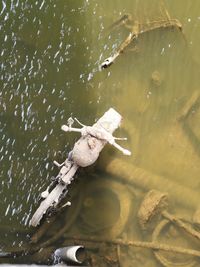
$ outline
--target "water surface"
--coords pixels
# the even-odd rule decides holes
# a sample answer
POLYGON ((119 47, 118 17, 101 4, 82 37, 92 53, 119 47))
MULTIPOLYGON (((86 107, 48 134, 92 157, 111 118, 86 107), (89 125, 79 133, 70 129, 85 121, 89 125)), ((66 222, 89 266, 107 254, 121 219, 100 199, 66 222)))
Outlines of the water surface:
MULTIPOLYGON (((200 17, 198 0, 165 1, 165 5, 171 17, 179 19, 183 26, 183 33, 176 29, 162 29, 144 34, 138 38, 136 47, 131 46, 116 61, 110 68, 100 71, 99 67, 102 61, 113 53, 130 32, 122 26, 112 30, 110 26, 124 14, 129 13, 141 23, 166 18, 162 8, 163 1, 86 1, 6 1, 2 0, 0 9, 1 49, 0 131, 1 135, 0 157, 1 195, 0 223, 1 231, 2 249, 28 242, 27 236, 19 233, 24 230, 29 233, 28 223, 38 204, 39 194, 48 184, 51 176, 56 174, 57 170, 51 162, 55 159, 59 161, 63 160, 77 138, 76 134, 65 134, 59 128, 71 116, 75 116, 85 124, 91 124, 110 107, 116 108, 124 117, 122 128, 118 135, 127 135, 129 139, 124 145, 133 151, 129 162, 146 170, 192 189, 198 194, 200 187, 199 181, 200 165, 200 151, 199 109, 198 105, 192 107, 192 112, 185 118, 187 126, 183 127, 179 120, 188 101, 194 94, 199 95, 199 65, 200 17), (154 79, 155 75, 159 77, 159 82, 154 79)), ((137 222, 136 211, 132 209, 134 225, 130 222, 127 227, 134 237, 142 238, 141 231, 138 227, 135 233, 132 228, 137 222)), ((152 255, 148 255, 150 261, 144 266, 156 266, 157 262, 152 255)), ((98 171, 93 167, 85 176, 93 177, 98 171)), ((173 212, 180 212, 181 208, 175 205, 172 198, 173 212)), ((128 160, 117 151, 112 156, 128 160)), ((195 208, 187 211, 186 217, 191 216, 195 208)), ((127 260, 132 265, 133 259, 127 255, 127 260)), ((96 223, 89 216, 91 225, 96 223)), ((99 179, 106 175, 101 172, 99 179)), ((135 258, 135 266, 140 266, 135 258)), ((107 206, 112 209, 112 203, 107 206)))

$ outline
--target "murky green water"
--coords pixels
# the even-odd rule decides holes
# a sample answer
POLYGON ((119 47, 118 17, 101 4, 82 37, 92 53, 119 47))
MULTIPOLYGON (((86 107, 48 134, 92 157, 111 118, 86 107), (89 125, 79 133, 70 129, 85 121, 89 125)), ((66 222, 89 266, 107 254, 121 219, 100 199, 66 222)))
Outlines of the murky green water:
MULTIPOLYGON (((199 104, 190 99, 197 99, 200 93, 199 84, 200 79, 199 62, 200 51, 199 47, 200 35, 200 4, 198 0, 166 0, 166 7, 171 17, 179 19, 183 26, 183 33, 176 29, 163 29, 150 32, 138 37, 136 48, 131 46, 116 61, 110 68, 100 71, 99 66, 104 59, 112 54, 129 33, 123 26, 111 31, 109 26, 124 14, 129 13, 141 23, 167 18, 160 7, 163 1, 141 1, 137 0, 113 1, 26 1, 1 1, 0 10, 1 63, 0 118, 1 145, 0 150, 1 203, 0 214, 1 242, 0 246, 2 250, 26 244, 31 230, 28 226, 29 221, 38 204, 39 193, 44 190, 49 183, 50 177, 56 174, 57 170, 52 163, 54 159, 62 161, 79 136, 73 133, 65 134, 59 128, 72 115, 85 124, 91 124, 110 107, 116 108, 124 117, 122 128, 116 135, 128 135, 128 142, 122 144, 132 150, 132 156, 128 159, 115 150, 113 157, 141 168, 190 189, 192 193, 184 198, 191 198, 192 205, 183 204, 171 194, 169 210, 190 219, 199 205, 198 193, 200 189, 200 149, 199 104), (182 121, 187 105, 192 108, 182 121), (189 100, 194 105, 187 104, 189 100)), ((82 176, 85 182, 81 184, 84 201, 72 232, 106 236, 110 238, 120 236, 126 240, 135 238, 146 240, 151 240, 150 234, 145 234, 139 229, 136 213, 146 190, 138 186, 127 186, 115 181, 117 174, 114 170, 105 175, 106 163, 101 168, 101 173, 94 167, 78 175, 80 181, 82 176), (117 217, 123 211, 124 221, 117 221, 117 217), (104 190, 101 179, 107 187, 112 189, 110 193, 104 190), (94 196, 98 196, 104 201, 100 202, 94 196), (113 193, 113 203, 110 199, 113 193)), ((122 248, 120 266, 144 266, 160 266, 152 254, 142 250, 122 248)), ((165 191, 162 185, 162 179, 157 179, 158 189, 165 191)), ((47 235, 51 236, 56 232, 52 228, 47 235)), ((109 261, 98 264, 107 266, 109 261)), ((179 246, 186 243, 180 240, 179 246)), ((101 159, 105 157, 102 151, 101 159)))

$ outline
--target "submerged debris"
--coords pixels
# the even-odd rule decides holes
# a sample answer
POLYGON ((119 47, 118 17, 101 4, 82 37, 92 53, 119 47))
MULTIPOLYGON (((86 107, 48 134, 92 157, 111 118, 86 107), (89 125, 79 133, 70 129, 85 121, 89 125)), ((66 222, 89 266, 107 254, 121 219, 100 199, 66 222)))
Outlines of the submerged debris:
POLYGON ((167 206, 167 194, 160 192, 156 190, 150 190, 146 195, 142 203, 138 212, 138 217, 140 225, 144 230, 152 219, 153 218, 158 214, 162 215, 162 216, 178 226, 179 227, 192 236, 197 239, 200 240, 200 233, 194 229, 188 224, 184 223, 182 220, 171 214, 165 209, 167 206))
POLYGON ((138 215, 139 223, 142 229, 146 229, 147 226, 154 217, 162 212, 162 209, 167 206, 166 199, 167 201, 167 194, 154 190, 150 190, 146 195, 140 206, 138 213, 138 215))
POLYGON ((153 72, 151 76, 151 80, 153 84, 154 85, 158 87, 162 84, 162 80, 161 73, 157 70, 153 71, 153 72))
POLYGON ((57 176, 55 181, 42 193, 43 197, 45 195, 46 197, 41 203, 39 207, 34 214, 30 222, 30 225, 37 226, 42 218, 49 208, 56 208, 59 203, 64 196, 68 193, 67 187, 73 180, 74 175, 79 167, 86 167, 92 165, 96 161, 99 156, 99 154, 107 142, 112 145, 126 155, 131 155, 131 152, 129 150, 125 149, 115 142, 118 140, 126 140, 126 138, 115 138, 112 134, 119 126, 122 118, 120 114, 112 108, 111 108, 92 126, 86 126, 82 124, 76 119, 83 128, 72 128, 73 120, 68 120, 68 125, 63 125, 62 130, 69 132, 79 132, 82 136, 75 144, 67 159, 61 164, 60 164, 55 161, 54 162, 57 166, 61 168, 57 176), (49 192, 51 187, 53 188, 51 192, 49 192))
POLYGON ((169 16, 167 19, 163 20, 152 21, 145 23, 139 23, 138 21, 134 21, 131 16, 132 15, 126 15, 121 18, 116 24, 119 22, 120 23, 124 23, 122 24, 130 30, 130 32, 127 37, 121 44, 117 49, 114 54, 106 59, 102 62, 101 67, 103 69, 107 68, 114 63, 114 62, 124 51, 130 44, 137 40, 138 37, 143 34, 147 32, 153 31, 158 29, 175 28, 182 30, 182 24, 176 19, 171 19, 169 16))
POLYGON ((83 251, 84 251, 84 246, 77 245, 75 246, 71 246, 59 248, 54 252, 55 261, 58 262, 62 260, 67 262, 71 261, 70 262, 81 264, 84 261, 85 257, 84 253, 80 253, 83 251))
POLYGON ((178 183, 172 179, 170 180, 163 176, 156 174, 150 172, 144 169, 119 158, 113 158, 109 156, 104 160, 100 161, 99 167, 100 169, 103 167, 105 171, 111 175, 121 178, 119 179, 124 182, 138 187, 146 191, 151 190, 153 188, 162 191, 164 187, 166 192, 168 192, 170 197, 172 197, 175 201, 181 205, 191 209, 196 210, 197 203, 199 202, 199 194, 194 190, 178 183))
POLYGON ((69 239, 73 239, 80 242, 83 241, 101 243, 106 243, 116 245, 125 246, 132 247, 130 246, 136 247, 152 249, 152 250, 159 251, 171 252, 180 254, 192 256, 200 258, 200 251, 193 249, 189 249, 177 246, 168 245, 166 244, 155 241, 148 242, 150 241, 141 241, 137 240, 131 241, 125 241, 121 239, 110 240, 110 239, 99 238, 91 236, 85 237, 78 237, 76 236, 72 238, 67 238, 69 239))
MULTIPOLYGON (((197 265, 196 259, 193 257, 188 257, 188 255, 174 255, 175 253, 166 254, 159 251, 154 250, 153 252, 155 256, 159 263, 166 267, 173 267, 177 266, 186 267, 190 267, 197 266, 196 263, 197 265)), ((171 222, 165 219, 161 221, 155 228, 152 235, 152 241, 155 242, 159 242, 159 239, 162 238, 163 234, 166 233, 167 228, 169 228, 171 222)), ((169 233, 166 234, 169 236, 169 233)))
POLYGON ((89 183, 86 187, 85 191, 85 195, 83 199, 83 205, 80 212, 78 220, 80 224, 80 232, 89 234, 95 233, 99 236, 114 239, 122 234, 130 218, 133 206, 134 206, 133 202, 134 198, 133 194, 128 191, 126 186, 119 182, 115 181, 109 177, 108 179, 102 177, 99 179, 94 179, 93 181, 89 181, 89 183), (101 210, 101 212, 98 211, 101 210))

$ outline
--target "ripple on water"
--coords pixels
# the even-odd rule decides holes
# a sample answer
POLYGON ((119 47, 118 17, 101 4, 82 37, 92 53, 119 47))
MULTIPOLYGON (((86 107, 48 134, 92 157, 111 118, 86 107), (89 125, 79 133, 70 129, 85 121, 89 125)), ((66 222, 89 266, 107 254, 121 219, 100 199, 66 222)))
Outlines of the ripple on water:
POLYGON ((66 140, 66 135, 61 132, 60 127, 72 113, 83 117, 89 114, 85 107, 89 93, 84 90, 84 79, 79 75, 88 73, 88 63, 87 36, 82 37, 83 24, 85 20, 83 10, 87 5, 80 6, 73 2, 69 3, 64 1, 56 2, 51 0, 47 2, 43 1, 30 2, 26 0, 21 1, 1 1, 0 12, 1 16, 0 27, 2 35, 1 59, 1 78, 3 82, 0 94, 0 129, 1 139, 0 154, 1 196, 4 200, 0 210, 0 222, 3 226, 6 223, 27 225, 30 215, 37 205, 39 192, 45 188, 50 178, 56 171, 52 163, 58 151, 65 152, 69 149, 75 137, 71 136, 66 140))

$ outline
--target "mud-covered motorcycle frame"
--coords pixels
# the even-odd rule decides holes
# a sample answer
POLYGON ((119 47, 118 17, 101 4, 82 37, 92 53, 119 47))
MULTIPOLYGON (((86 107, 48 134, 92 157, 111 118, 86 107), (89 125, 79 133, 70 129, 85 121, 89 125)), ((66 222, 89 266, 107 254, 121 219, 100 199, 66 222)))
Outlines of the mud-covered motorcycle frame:
MULTIPOLYGON (((75 144, 67 159, 61 164, 55 161, 53 163, 61 169, 56 177, 56 181, 51 184, 41 195, 44 199, 34 214, 29 224, 36 227, 40 222, 43 216, 49 208, 56 208, 59 203, 64 196, 68 193, 68 186, 72 181, 76 172, 79 167, 86 167, 92 165, 98 158, 101 151, 107 142, 112 145, 126 155, 131 155, 131 152, 129 150, 125 149, 115 142, 118 140, 126 140, 126 138, 115 138, 112 134, 120 125, 122 118, 120 114, 112 108, 111 108, 92 126, 86 126, 81 123, 76 119, 83 128, 73 128, 72 125, 74 121, 71 117, 68 121, 68 125, 64 125, 60 128, 66 132, 77 132, 81 133, 81 137, 75 144)), ((70 202, 67 202, 67 205, 70 205, 70 202)))

